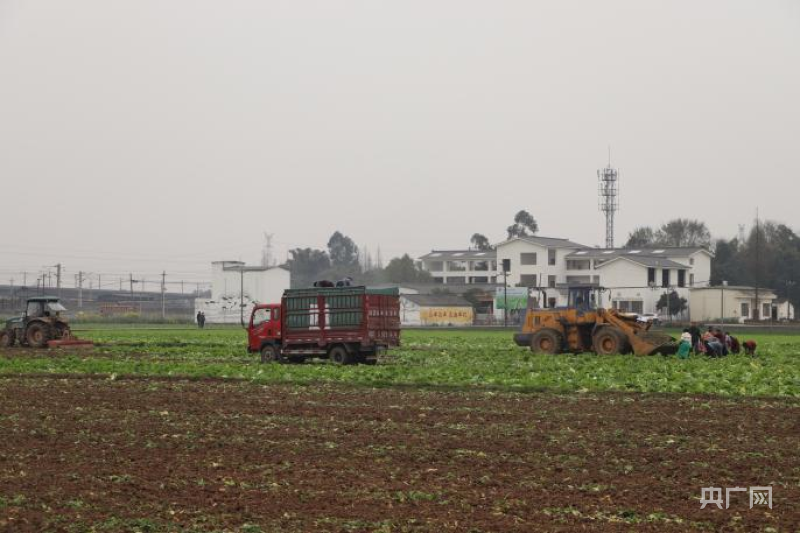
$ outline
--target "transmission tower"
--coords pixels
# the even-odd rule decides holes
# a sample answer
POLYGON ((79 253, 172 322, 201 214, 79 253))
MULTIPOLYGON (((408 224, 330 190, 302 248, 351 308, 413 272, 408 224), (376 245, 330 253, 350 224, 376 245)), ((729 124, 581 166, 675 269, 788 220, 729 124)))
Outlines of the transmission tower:
POLYGON ((609 149, 609 161, 607 166, 597 171, 598 178, 599 208, 604 214, 606 219, 606 248, 614 248, 614 217, 619 208, 618 196, 619 192, 618 179, 618 170, 611 167, 610 148, 609 149))
POLYGON ((262 250, 261 267, 269 267, 273 266, 273 247, 272 243, 274 234, 264 232, 264 244, 262 250))

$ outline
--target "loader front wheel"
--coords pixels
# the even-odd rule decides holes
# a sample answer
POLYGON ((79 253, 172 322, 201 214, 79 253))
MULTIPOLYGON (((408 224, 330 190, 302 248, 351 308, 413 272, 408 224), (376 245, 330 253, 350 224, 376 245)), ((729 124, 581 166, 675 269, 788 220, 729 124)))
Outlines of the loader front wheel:
POLYGON ((34 348, 46 348, 48 342, 52 337, 52 332, 51 327, 47 324, 39 322, 35 322, 28 327, 26 333, 26 338, 29 345, 34 348))
POLYGON ((543 329, 532 335, 531 342, 531 350, 533 353, 548 354, 552 355, 561 353, 563 345, 563 337, 558 331, 551 329, 543 329))
POLYGON ((614 328, 606 327, 601 329, 594 335, 593 342, 593 347, 596 354, 603 355, 625 354, 629 351, 628 341, 622 332, 614 328))

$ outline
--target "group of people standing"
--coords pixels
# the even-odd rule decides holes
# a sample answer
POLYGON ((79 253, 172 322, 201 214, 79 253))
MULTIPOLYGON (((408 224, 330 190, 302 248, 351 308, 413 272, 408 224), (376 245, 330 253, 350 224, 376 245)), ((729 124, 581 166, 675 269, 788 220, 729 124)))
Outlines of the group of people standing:
POLYGON ((206 321, 206 317, 204 312, 199 310, 196 316, 196 320, 197 324, 200 329, 203 329, 206 321))
POLYGON ((718 327, 710 327, 703 333, 697 324, 692 323, 690 327, 683 330, 680 341, 678 352, 679 357, 684 358, 688 357, 690 353, 703 354, 713 357, 719 357, 726 356, 732 353, 737 355, 743 347, 747 355, 755 355, 756 341, 749 340, 742 343, 734 336, 718 327))

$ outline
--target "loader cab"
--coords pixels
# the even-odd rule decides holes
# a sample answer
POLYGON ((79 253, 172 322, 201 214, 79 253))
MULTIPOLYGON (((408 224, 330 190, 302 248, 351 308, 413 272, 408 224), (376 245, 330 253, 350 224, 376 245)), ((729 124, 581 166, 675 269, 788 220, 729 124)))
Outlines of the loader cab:
POLYGON ((584 312, 596 310, 598 306, 599 292, 597 287, 589 286, 580 286, 576 287, 568 287, 568 307, 576 309, 579 312, 584 312))
POLYGON ((263 304, 255 306, 252 312, 248 328, 248 347, 249 351, 256 352, 260 351, 265 344, 279 344, 281 340, 281 304, 263 304))

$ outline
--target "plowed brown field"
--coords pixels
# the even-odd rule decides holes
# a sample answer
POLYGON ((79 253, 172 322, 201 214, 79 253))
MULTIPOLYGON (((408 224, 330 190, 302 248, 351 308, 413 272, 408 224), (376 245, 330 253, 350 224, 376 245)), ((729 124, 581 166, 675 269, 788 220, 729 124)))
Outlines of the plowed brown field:
POLYGON ((731 531, 795 531, 800 525, 800 402, 795 400, 737 399, 689 396, 600 394, 596 395, 511 394, 351 388, 268 386, 226 381, 67 379, 16 377, 0 379, 0 531, 19 532, 64 531, 234 531, 238 532, 375 531, 731 531), (752 485, 772 485, 774 508, 750 507, 746 493, 734 493, 730 509, 700 508, 700 487, 748 487, 752 485))

